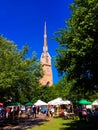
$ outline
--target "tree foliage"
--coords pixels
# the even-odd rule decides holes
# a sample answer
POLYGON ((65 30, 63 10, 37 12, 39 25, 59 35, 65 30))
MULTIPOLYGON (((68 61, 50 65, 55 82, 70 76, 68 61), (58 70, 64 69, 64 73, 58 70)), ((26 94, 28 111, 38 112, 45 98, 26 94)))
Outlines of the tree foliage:
POLYGON ((55 58, 55 65, 57 68, 59 73, 64 74, 65 74, 67 78, 67 82, 74 82, 69 90, 74 94, 80 95, 77 97, 86 97, 94 94, 98 91, 96 90, 95 90, 98 86, 98 78, 97 80, 98 74, 98 28, 98 1, 96 0, 75 0, 73 4, 69 5, 72 10, 72 14, 70 18, 67 22, 67 26, 65 29, 59 30, 58 35, 57 33, 56 39, 59 43, 60 46, 57 50, 57 55, 55 58))
POLYGON ((39 86, 39 79, 40 79, 42 75, 41 74, 42 69, 41 68, 39 61, 37 61, 36 56, 37 55, 33 54, 32 59, 26 58, 26 55, 28 51, 28 47, 26 46, 21 50, 19 51, 17 47, 13 42, 8 40, 1 36, 0 37, 0 99, 2 100, 6 100, 10 98, 8 97, 12 97, 13 100, 16 100, 22 102, 30 101, 32 99, 33 91, 36 87, 37 86, 39 86))

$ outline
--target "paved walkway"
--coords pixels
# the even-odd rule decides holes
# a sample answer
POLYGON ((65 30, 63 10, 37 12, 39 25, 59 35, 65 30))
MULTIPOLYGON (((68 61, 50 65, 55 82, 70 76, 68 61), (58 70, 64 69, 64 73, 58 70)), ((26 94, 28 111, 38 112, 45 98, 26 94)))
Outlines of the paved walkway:
POLYGON ((38 125, 41 125, 49 120, 45 115, 37 115, 37 117, 35 118, 30 117, 29 119, 26 117, 19 118, 19 119, 14 121, 13 124, 11 121, 9 124, 9 122, 5 124, 3 123, 5 122, 1 123, 0 130, 26 130, 27 128, 31 128, 38 125))

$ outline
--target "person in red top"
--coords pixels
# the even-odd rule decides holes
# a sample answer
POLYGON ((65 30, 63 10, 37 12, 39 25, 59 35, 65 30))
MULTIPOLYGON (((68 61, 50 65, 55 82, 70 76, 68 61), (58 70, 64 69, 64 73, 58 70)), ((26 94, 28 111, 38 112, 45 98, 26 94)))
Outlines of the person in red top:
POLYGON ((10 114, 10 108, 8 107, 6 107, 6 118, 8 118, 10 114))

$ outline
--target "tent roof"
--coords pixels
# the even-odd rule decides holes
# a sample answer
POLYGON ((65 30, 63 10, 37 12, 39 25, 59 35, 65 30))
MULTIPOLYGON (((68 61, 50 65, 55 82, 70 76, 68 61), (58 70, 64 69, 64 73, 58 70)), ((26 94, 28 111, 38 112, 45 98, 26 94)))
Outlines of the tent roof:
POLYGON ((55 99, 48 102, 49 105, 55 105, 60 104, 60 103, 62 100, 63 99, 59 97, 55 99))
POLYGON ((96 105, 94 106, 98 105, 98 99, 97 99, 91 103, 93 104, 91 105, 96 105))
POLYGON ((24 105, 26 106, 32 106, 34 104, 31 102, 29 102, 24 105))
POLYGON ((47 105, 47 103, 41 100, 39 100, 35 103, 33 104, 37 106, 47 105))
POLYGON ((49 105, 60 105, 67 104, 71 104, 71 101, 67 100, 61 100, 63 99, 59 97, 55 99, 48 102, 49 105))

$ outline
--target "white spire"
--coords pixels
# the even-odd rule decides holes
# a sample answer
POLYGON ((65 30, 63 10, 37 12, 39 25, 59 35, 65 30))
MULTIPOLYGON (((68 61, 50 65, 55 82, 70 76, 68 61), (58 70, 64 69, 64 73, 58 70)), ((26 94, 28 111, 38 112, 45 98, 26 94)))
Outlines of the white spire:
POLYGON ((47 37, 46 26, 46 22, 45 20, 44 29, 44 41, 43 52, 48 52, 48 48, 47 41, 47 37))

